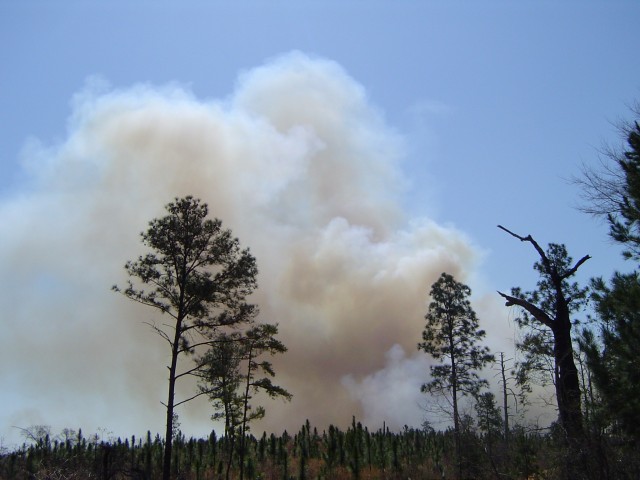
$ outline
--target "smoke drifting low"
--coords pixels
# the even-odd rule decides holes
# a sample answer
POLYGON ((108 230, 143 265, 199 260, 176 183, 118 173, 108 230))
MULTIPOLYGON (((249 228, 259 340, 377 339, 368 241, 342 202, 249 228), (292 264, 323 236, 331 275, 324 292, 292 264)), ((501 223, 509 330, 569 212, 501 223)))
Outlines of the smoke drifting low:
MULTIPOLYGON (((25 426, 36 423, 93 429, 104 426, 120 435, 162 430, 167 353, 164 343, 142 324, 157 314, 109 291, 112 284, 125 282, 123 264, 143 252, 138 238, 150 219, 164 214, 163 206, 175 197, 191 194, 208 202, 212 214, 222 220, 257 258, 260 274, 255 300, 265 321, 280 323, 280 337, 290 351, 276 361, 277 382, 295 394, 292 403, 269 402, 262 430, 296 429, 307 417, 318 426, 349 423, 352 414, 377 428, 384 421, 392 427, 421 423, 419 384, 427 380, 428 364, 415 350, 422 331, 429 287, 444 270, 464 281, 473 273, 479 255, 462 233, 426 219, 406 218, 399 199, 408 184, 401 171, 403 140, 386 124, 361 87, 336 63, 295 53, 280 57, 242 75, 229 99, 201 101, 180 85, 157 87, 142 85, 116 91, 93 79, 73 100, 67 138, 57 145, 43 145, 34 140, 25 147, 24 165, 32 178, 27 191, 0 202, 3 233, 0 239, 2 326, 0 353, 3 384, 0 435, 11 436, 11 425, 25 426)), ((188 435, 210 431, 210 408, 204 401, 181 407, 181 424, 188 435)), ((183 385, 181 395, 188 396, 193 385, 183 385)))

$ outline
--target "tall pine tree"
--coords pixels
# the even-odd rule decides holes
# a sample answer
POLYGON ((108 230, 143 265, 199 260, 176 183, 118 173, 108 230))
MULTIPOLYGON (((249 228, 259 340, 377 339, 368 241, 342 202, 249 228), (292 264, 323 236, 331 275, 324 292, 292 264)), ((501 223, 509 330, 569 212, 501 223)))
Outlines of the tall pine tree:
MULTIPOLYGON (((640 336, 640 274, 637 270, 624 274, 616 271, 609 285, 600 277, 592 281, 592 297, 601 325, 599 332, 584 331, 584 346, 587 356, 587 362, 593 373, 593 379, 603 399, 605 410, 613 421, 635 442, 640 442, 640 336)), ((606 216, 610 227, 610 237, 625 247, 623 255, 626 259, 636 262, 640 261, 640 125, 636 121, 623 129, 626 135, 627 147, 624 152, 609 151, 609 159, 613 161, 603 172, 585 171, 583 180, 578 182, 584 187, 586 197, 592 204, 592 208, 585 208, 589 213, 606 216)), ((640 117, 640 107, 633 111, 640 117)))
POLYGON ((192 357, 197 348, 213 345, 221 329, 251 322, 258 309, 245 301, 256 287, 257 269, 255 259, 247 249, 241 249, 238 240, 232 236, 231 231, 223 228, 221 221, 208 219, 208 207, 198 199, 188 196, 183 198, 177 198, 166 206, 167 216, 150 221, 148 231, 141 233, 142 241, 152 252, 126 263, 125 268, 130 278, 126 288, 112 287, 132 300, 155 309, 168 320, 150 324, 151 328, 168 343, 170 353, 166 423, 165 446, 163 465, 163 480, 169 480, 171 473, 174 408, 192 398, 176 402, 175 397, 176 381, 186 376, 198 374, 207 364, 192 361, 189 367, 179 372, 179 358, 192 357))
POLYGON ((430 368, 432 380, 422 386, 422 391, 426 393, 444 395, 451 399, 455 435, 456 455, 458 466, 458 475, 462 478, 461 432, 459 402, 464 395, 476 395, 487 382, 479 377, 478 372, 484 365, 493 360, 488 348, 477 344, 485 335, 485 331, 479 328, 477 316, 468 299, 471 294, 470 287, 456 281, 452 275, 443 272, 438 280, 432 285, 430 293, 431 300, 426 317, 426 325, 422 335, 423 341, 418 344, 418 348, 440 362, 430 368))

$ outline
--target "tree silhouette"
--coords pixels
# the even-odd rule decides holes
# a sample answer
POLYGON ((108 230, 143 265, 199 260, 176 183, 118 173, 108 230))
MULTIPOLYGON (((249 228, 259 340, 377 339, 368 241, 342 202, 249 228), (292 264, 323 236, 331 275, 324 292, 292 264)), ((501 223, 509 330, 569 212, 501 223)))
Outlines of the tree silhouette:
POLYGON ((540 246, 532 236, 523 237, 512 232, 504 227, 498 227, 523 242, 529 242, 534 248, 541 259, 533 265, 540 275, 536 290, 529 292, 523 292, 518 288, 513 288, 510 295, 498 292, 506 300, 506 306, 517 306, 522 308, 524 313, 518 320, 519 326, 532 328, 522 345, 529 360, 533 362, 542 358, 549 357, 553 359, 552 368, 560 423, 573 452, 582 450, 580 446, 584 439, 583 422, 581 406, 581 394, 578 371, 575 365, 571 331, 572 327, 571 314, 580 308, 586 296, 586 290, 578 287, 577 283, 569 283, 569 279, 574 276, 580 266, 591 257, 587 254, 574 264, 564 245, 550 244, 546 252, 540 246))
POLYGON ((468 299, 471 293, 470 287, 456 281, 452 275, 443 272, 438 281, 433 284, 430 292, 431 300, 425 319, 427 320, 422 336, 423 340, 417 347, 441 362, 431 367, 432 380, 421 387, 423 392, 450 395, 453 412, 454 429, 456 440, 456 456, 458 460, 458 475, 462 477, 462 467, 460 442, 461 428, 458 402, 461 397, 469 394, 474 395, 488 382, 479 378, 477 371, 494 359, 487 347, 482 347, 476 344, 485 336, 485 331, 480 329, 478 319, 468 299))
POLYGON ((175 402, 175 384, 178 379, 199 373, 205 364, 194 361, 189 368, 178 373, 178 359, 182 356, 193 356, 197 348, 213 345, 221 327, 228 327, 250 322, 257 313, 257 308, 245 301, 256 287, 257 269, 255 259, 247 249, 242 250, 237 239, 232 237, 231 230, 223 229, 220 219, 207 220, 208 206, 189 195, 183 198, 177 198, 166 206, 168 215, 150 222, 148 230, 142 233, 142 242, 152 252, 126 263, 125 268, 130 278, 126 288, 112 287, 132 300, 157 309, 162 316, 171 318, 170 323, 150 323, 151 328, 168 343, 171 353, 169 369, 165 446, 163 466, 163 480, 170 480, 171 469, 174 408, 198 396, 201 392, 180 402, 175 402))

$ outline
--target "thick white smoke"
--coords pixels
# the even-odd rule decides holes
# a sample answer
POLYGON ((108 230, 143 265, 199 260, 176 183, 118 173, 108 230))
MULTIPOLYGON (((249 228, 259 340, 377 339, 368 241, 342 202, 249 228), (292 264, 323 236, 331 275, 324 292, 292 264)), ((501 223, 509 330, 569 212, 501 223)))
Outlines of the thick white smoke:
MULTIPOLYGON (((422 331, 429 287, 444 270, 465 281, 476 267, 478 253, 462 233, 427 220, 405 218, 399 198, 407 185, 400 166, 404 144, 370 103, 365 91, 336 63, 295 53, 280 57, 242 75, 232 95, 224 100, 201 101, 180 85, 157 87, 142 85, 115 91, 93 80, 74 99, 67 137, 55 146, 29 142, 23 159, 32 179, 26 191, 0 202, 2 233, 0 240, 2 328, 0 355, 3 384, 0 435, 11 436, 10 426, 38 423, 93 429, 103 426, 122 434, 162 431, 167 353, 164 343, 142 324, 157 314, 109 291, 112 284, 125 282, 123 263, 142 253, 139 236, 149 220, 164 213, 163 206, 175 197, 190 194, 201 198, 257 258, 260 272, 256 297, 263 320, 280 323, 280 338, 290 351, 276 361, 277 382, 294 393, 293 403, 269 402, 264 428, 271 430, 296 429, 307 417, 318 426, 349 423, 352 414, 394 427, 421 422, 416 390, 428 376, 427 361, 414 355, 422 331)), ((198 435, 211 429, 209 406, 204 401, 182 407, 182 428, 198 435)), ((190 395, 190 384, 180 394, 190 395)))

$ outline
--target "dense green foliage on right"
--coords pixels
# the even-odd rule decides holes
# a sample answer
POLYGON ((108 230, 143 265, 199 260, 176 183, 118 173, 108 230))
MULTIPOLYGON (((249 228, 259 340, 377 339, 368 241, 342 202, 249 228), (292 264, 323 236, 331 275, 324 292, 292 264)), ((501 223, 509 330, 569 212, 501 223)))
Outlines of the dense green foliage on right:
POLYGON ((607 418, 605 423, 620 429, 636 443, 640 440, 640 285, 636 272, 629 274, 615 273, 610 285, 606 285, 601 279, 594 280, 594 299, 597 313, 602 323, 598 339, 590 329, 584 332, 584 348, 595 385, 602 400, 602 407, 607 418))
MULTIPOLYGON (((637 448, 640 441, 640 281, 636 263, 635 270, 629 273, 616 272, 608 285, 601 277, 592 281, 593 298, 600 327, 599 331, 584 330, 583 345, 595 384, 602 401, 601 422, 604 428, 609 428, 621 434, 637 448)), ((609 178, 592 171, 588 175, 587 192, 593 197, 604 193, 610 200, 606 208, 596 213, 606 216, 610 226, 610 237, 624 247, 623 255, 626 259, 636 262, 640 261, 640 125, 636 121, 625 128, 627 139, 627 148, 623 153, 609 152, 614 165, 607 172, 609 178), (612 174, 622 182, 614 185, 610 177, 612 174)))
POLYGON ((609 212, 608 216, 611 237, 616 241, 624 245, 627 249, 622 254, 629 259, 640 260, 640 126, 636 120, 632 127, 628 127, 628 134, 627 138, 628 148, 620 157, 615 159, 624 177, 621 193, 618 203, 617 211, 609 212))

